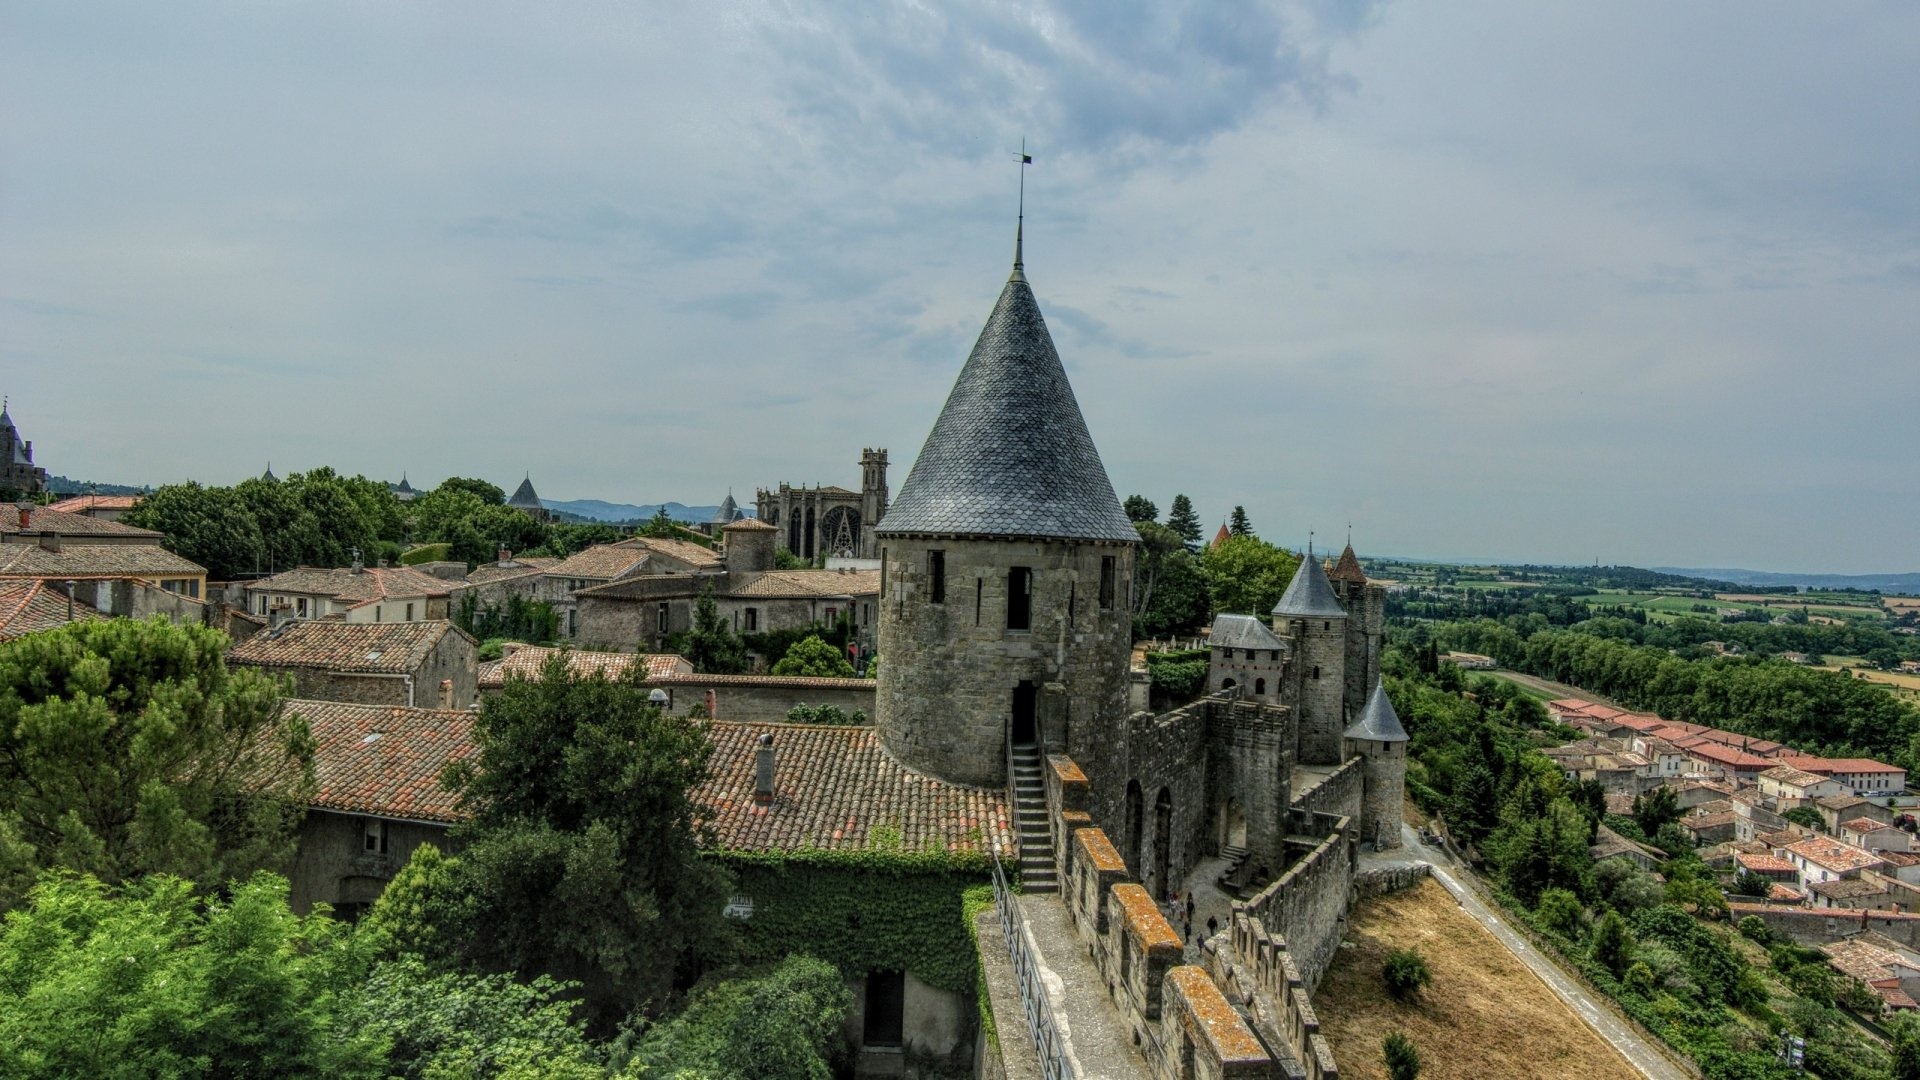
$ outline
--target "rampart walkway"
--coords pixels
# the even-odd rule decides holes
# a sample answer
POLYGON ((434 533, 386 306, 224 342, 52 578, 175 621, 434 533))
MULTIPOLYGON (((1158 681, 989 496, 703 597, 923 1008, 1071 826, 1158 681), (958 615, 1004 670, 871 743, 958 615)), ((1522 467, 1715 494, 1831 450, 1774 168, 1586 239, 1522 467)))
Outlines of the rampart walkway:
MULTIPOLYGON (((1109 998, 1103 979, 1071 923, 1059 894, 1021 895, 1016 902, 1041 959, 1042 976, 1076 1076, 1086 1079, 1149 1080, 1150 1073, 1144 1060, 1134 1051, 1120 1014, 1109 998)), ((1025 1029, 1001 1032, 1001 1038, 1026 1039, 1025 1029)))

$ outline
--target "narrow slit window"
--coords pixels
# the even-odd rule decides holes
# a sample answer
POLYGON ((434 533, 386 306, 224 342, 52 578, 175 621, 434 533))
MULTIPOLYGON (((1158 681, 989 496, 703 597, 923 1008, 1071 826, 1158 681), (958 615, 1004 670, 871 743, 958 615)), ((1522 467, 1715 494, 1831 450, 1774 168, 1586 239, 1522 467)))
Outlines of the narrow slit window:
POLYGON ((1110 610, 1114 605, 1116 591, 1117 571, 1116 556, 1102 556, 1099 598, 1100 607, 1104 610, 1110 610))
POLYGON ((1024 631, 1031 629, 1031 615, 1033 574, 1030 567, 1011 567, 1008 574, 1006 629, 1024 631))
POLYGON ((929 603, 944 604, 946 599, 946 570, 944 550, 930 550, 928 556, 929 603))
POLYGON ((981 625, 981 615, 983 600, 983 578, 976 578, 976 601, 975 622, 976 626, 981 625))

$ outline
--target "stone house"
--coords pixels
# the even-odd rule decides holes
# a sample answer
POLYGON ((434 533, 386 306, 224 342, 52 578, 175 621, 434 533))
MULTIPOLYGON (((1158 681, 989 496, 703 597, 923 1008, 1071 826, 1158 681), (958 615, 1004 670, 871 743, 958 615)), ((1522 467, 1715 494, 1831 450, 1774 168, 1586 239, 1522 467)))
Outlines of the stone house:
POLYGON ((1285 655, 1291 650, 1262 620, 1251 615, 1224 614, 1217 616, 1206 641, 1209 651, 1208 690, 1212 693, 1234 690, 1243 697, 1258 701, 1277 695, 1281 689, 1285 655))
POLYGON ((1871 853, 1829 837, 1812 837, 1789 845, 1783 849, 1782 856, 1795 865, 1801 886, 1808 888, 1818 883, 1858 878, 1864 869, 1880 869, 1884 862, 1871 853))
POLYGON ((1760 792, 1780 800, 1781 809, 1789 809, 1826 797, 1850 794, 1849 789, 1842 783, 1834 779, 1807 772, 1789 765, 1781 765, 1760 773, 1757 779, 1760 792))
POLYGON ((1893 903, 1890 890, 1882 882, 1864 877, 1821 881, 1809 885, 1806 890, 1811 907, 1860 910, 1889 908, 1893 903))
POLYGON ((1877 852, 1912 852, 1916 848, 1914 835, 1893 825, 1869 818, 1864 817, 1842 821, 1837 834, 1842 840, 1868 851, 1877 852))
POLYGON ((1664 860, 1664 856, 1656 849, 1629 839, 1602 824, 1596 831, 1595 843, 1589 847, 1589 854, 1595 862, 1617 858, 1626 859, 1645 871, 1655 871, 1664 860))
POLYGON ((228 662, 292 678, 295 696, 322 700, 413 707, 468 708, 475 702, 477 690, 477 642, 445 620, 403 623, 352 623, 329 619, 293 621, 257 634, 227 651, 228 662))
POLYGON ((282 706, 305 719, 314 737, 317 790, 299 834, 295 860, 289 875, 293 909, 304 914, 317 902, 331 905, 337 917, 355 919, 371 904, 422 843, 433 843, 446 851, 448 830, 460 819, 455 796, 439 784, 445 766, 474 754, 470 712, 288 698, 282 706))
POLYGON ((349 568, 301 567, 245 584, 246 610, 276 623, 291 619, 303 620, 335 617, 350 623, 409 622, 449 618, 449 583, 409 567, 367 567, 357 562, 349 568))
POLYGON ((1859 795, 1844 794, 1816 798, 1812 804, 1821 815, 1827 833, 1838 835, 1842 821, 1864 818, 1891 825, 1895 816, 1894 810, 1882 804, 1873 802, 1859 795))
POLYGON ((41 578, 60 581, 83 578, 116 577, 143 581, 165 591, 198 601, 206 596, 206 569, 161 547, 163 534, 103 518, 26 506, 0 510, 0 576, 41 578))
POLYGON ((51 504, 44 509, 55 512, 78 514, 110 521, 119 521, 145 498, 141 495, 113 495, 86 494, 69 497, 51 504))

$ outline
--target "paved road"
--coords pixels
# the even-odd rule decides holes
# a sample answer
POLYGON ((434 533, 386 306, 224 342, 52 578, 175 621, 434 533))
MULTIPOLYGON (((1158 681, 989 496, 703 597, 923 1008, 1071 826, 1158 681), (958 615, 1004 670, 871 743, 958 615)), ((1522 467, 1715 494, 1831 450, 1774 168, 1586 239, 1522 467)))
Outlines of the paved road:
POLYGON ((1614 1012, 1610 1003, 1599 1001, 1507 923, 1501 912, 1482 901, 1475 891, 1455 876, 1465 872, 1445 853, 1418 842, 1414 829, 1403 825, 1403 851, 1431 864, 1433 876, 1440 881, 1466 910, 1544 982, 1595 1031, 1645 1076, 1655 1080, 1689 1080, 1693 1075, 1675 1064, 1666 1051, 1614 1012))
POLYGON ((1512 681, 1522 686, 1551 695, 1553 699, 1576 698, 1620 708, 1617 702, 1570 685, 1551 681, 1527 674, 1505 669, 1472 671, 1468 674, 1486 674, 1512 681))

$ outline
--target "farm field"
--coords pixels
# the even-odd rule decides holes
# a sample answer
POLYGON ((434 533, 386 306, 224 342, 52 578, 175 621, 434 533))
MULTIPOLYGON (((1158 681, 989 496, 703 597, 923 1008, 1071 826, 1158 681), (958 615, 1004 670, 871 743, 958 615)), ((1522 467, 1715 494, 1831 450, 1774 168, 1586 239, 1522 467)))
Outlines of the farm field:
POLYGON ((1408 891, 1363 901, 1355 909, 1348 936, 1313 999, 1343 1077, 1386 1080, 1381 1041, 1387 1032, 1399 1030, 1414 1042, 1423 1057, 1422 1080, 1446 1078, 1505 1080, 1544 1076, 1576 1076, 1588 1080, 1630 1080, 1641 1075, 1545 987, 1540 979, 1469 916, 1440 883, 1427 879, 1408 891), (1422 952, 1434 981, 1416 1004, 1402 1004, 1384 993, 1379 974, 1388 951, 1411 947, 1422 952))
MULTIPOLYGON (((1895 687, 1900 696, 1910 699, 1920 699, 1920 675, 1883 671, 1867 668, 1854 668, 1854 677, 1882 683, 1895 687)), ((1829 657, 1829 664, 1823 670, 1840 671, 1839 658, 1829 657)))
POLYGON ((1584 598, 1593 606, 1641 607, 1652 617, 1665 621, 1682 616, 1717 618, 1724 612, 1778 612, 1804 609, 1812 615, 1848 619, 1881 619, 1886 613, 1879 608, 1812 599, 1754 594, 1720 593, 1707 600, 1694 595, 1615 589, 1604 589, 1584 598))

